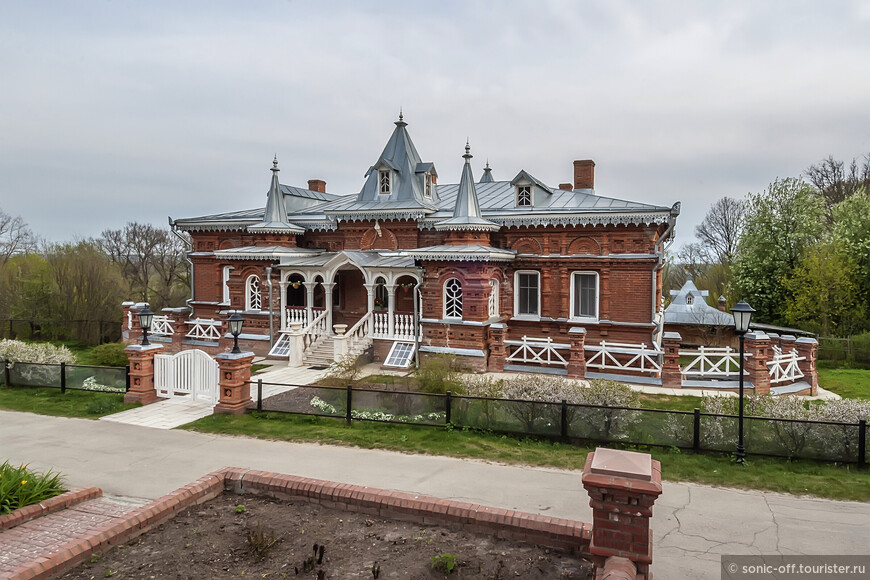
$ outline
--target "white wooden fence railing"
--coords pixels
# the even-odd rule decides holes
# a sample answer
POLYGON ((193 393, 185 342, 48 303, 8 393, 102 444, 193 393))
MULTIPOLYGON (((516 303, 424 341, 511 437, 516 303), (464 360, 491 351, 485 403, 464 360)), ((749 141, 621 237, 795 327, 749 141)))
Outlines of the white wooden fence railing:
POLYGON ((515 347, 514 351, 506 358, 506 362, 519 363, 530 363, 544 365, 551 365, 568 366, 568 361, 557 351, 570 349, 570 344, 556 343, 550 337, 544 338, 530 338, 524 335, 521 340, 505 340, 505 345, 515 347))
POLYGON ((391 335, 389 328, 389 313, 382 311, 375 311, 371 313, 372 315, 372 336, 378 338, 385 338, 403 341, 414 341, 414 318, 412 314, 400 314, 394 313, 394 328, 391 335))
POLYGON ((185 337, 193 339, 215 342, 219 340, 221 336, 221 331, 222 321, 213 319, 202 319, 199 318, 185 322, 190 327, 185 337))
POLYGON ((153 315, 151 329, 149 330, 149 334, 159 336, 170 336, 175 333, 168 315, 153 315))
POLYGON ((784 382, 793 383, 804 376, 798 365, 798 361, 805 360, 807 357, 800 357, 795 349, 784 354, 780 348, 773 346, 774 356, 772 361, 768 362, 770 381, 771 385, 784 382))
MULTIPOLYGON (((679 351, 680 357, 693 357, 685 366, 681 365, 681 372, 684 378, 688 376, 706 378, 722 378, 739 376, 739 352, 729 347, 709 347, 701 346, 696 350, 679 351)), ((748 374, 745 368, 743 374, 748 374)), ((751 355, 744 354, 744 358, 751 355)))
POLYGON ((300 331, 303 335, 303 354, 307 354, 311 349, 315 345, 325 336, 329 335, 329 330, 327 327, 327 312, 325 309, 317 316, 305 327, 300 331))
POLYGON ((600 345, 586 345, 583 350, 593 352, 592 357, 586 356, 586 367, 604 370, 614 370, 623 372, 644 373, 652 373, 661 371, 660 356, 664 353, 660 349, 646 347, 645 343, 636 344, 632 343, 622 343, 601 341, 600 345))
POLYGON ((304 328, 308 323, 307 309, 303 307, 286 307, 285 324, 285 328, 290 328, 291 323, 301 323, 304 328))

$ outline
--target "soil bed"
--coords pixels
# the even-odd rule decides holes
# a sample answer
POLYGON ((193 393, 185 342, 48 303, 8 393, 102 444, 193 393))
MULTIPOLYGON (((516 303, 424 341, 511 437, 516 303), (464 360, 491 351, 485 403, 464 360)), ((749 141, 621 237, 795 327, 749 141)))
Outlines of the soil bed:
POLYGON ((211 502, 185 510, 164 525, 67 573, 63 579, 121 578, 176 579, 233 578, 317 578, 321 569, 326 579, 374 579, 373 566, 380 565, 379 579, 475 578, 495 580, 517 578, 592 579, 591 565, 582 558, 555 550, 442 527, 379 519, 369 515, 330 509, 304 500, 282 501, 259 497, 224 494, 211 502), (278 542, 261 557, 255 555, 248 540, 249 533, 259 527, 268 539, 273 532, 278 542), (432 557, 442 556, 444 563, 455 555, 456 566, 449 575, 434 569, 432 557), (314 544, 324 545, 322 562, 308 571, 305 561, 312 557, 314 544))

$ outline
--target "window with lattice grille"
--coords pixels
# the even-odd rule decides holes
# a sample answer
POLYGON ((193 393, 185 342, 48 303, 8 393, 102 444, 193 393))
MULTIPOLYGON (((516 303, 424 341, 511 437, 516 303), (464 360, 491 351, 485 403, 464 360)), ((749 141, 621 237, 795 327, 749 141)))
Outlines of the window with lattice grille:
POLYGON ((262 307, 262 299, 260 287, 260 281, 258 275, 252 275, 247 279, 246 286, 246 310, 254 310, 259 311, 262 307))
POLYGON ((462 319, 462 286, 461 281, 455 278, 451 278, 444 283, 444 318, 462 319))
POLYGON ((527 185, 518 185, 517 188, 517 207, 532 207, 532 195, 531 186, 527 185))
POLYGON ((415 351, 415 344, 410 342, 394 342, 383 366, 388 367, 396 367, 407 368, 410 366, 411 360, 415 351))
POLYGON ((289 355, 290 343, 290 335, 283 332, 273 346, 269 353, 270 356, 276 356, 285 357, 289 355))
POLYGON ((428 199, 432 199, 432 176, 426 172, 425 176, 425 180, 424 197, 428 199))
POLYGON ((390 170, 379 170, 378 174, 379 176, 379 193, 383 195, 391 195, 391 175, 390 170))
POLYGON ((489 283, 490 285, 490 292, 488 302, 488 313, 489 317, 495 317, 499 316, 499 280, 491 279, 489 283))

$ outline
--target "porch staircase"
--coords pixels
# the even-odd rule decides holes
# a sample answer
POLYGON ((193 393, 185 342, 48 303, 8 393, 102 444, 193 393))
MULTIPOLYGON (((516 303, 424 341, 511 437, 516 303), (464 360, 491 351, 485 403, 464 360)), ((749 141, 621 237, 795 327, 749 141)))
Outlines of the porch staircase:
MULTIPOLYGON (((334 339, 331 337, 324 337, 304 356, 304 364, 309 367, 314 366, 323 366, 327 367, 335 361, 334 354, 334 339)), ((354 347, 351 354, 359 354, 368 348, 371 344, 371 339, 367 339, 354 347)))

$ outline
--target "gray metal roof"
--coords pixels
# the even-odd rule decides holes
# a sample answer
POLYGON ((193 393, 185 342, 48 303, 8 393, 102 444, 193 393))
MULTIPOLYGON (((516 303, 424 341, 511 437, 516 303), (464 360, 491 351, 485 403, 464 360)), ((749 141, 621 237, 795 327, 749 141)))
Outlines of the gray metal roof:
POLYGON ((324 252, 315 256, 289 256, 281 259, 281 266, 300 267, 321 267, 331 263, 341 262, 345 258, 352 263, 361 268, 414 268, 414 261, 412 257, 405 255, 400 255, 394 252, 345 250, 340 252, 324 252))
POLYGON ((484 172, 480 180, 480 183, 490 183, 494 180, 492 176, 492 170, 487 159, 486 165, 484 169, 484 172))
POLYGON ((475 244, 469 245, 442 245, 419 248, 411 250, 403 250, 394 254, 412 256, 417 259, 426 260, 475 261, 512 261, 516 255, 516 251, 475 244))
POLYGON ((692 281, 688 280, 679 291, 672 290, 671 293, 674 297, 671 303, 664 311, 664 324, 680 324, 714 326, 728 326, 734 324, 733 316, 708 305, 705 299, 709 292, 698 290, 692 281))
POLYGON ((452 217, 435 224, 435 230, 466 230, 491 231, 498 230, 500 226, 482 217, 475 186, 470 161, 473 156, 470 153, 470 146, 466 144, 464 157, 464 163, 460 182, 457 188, 457 193, 452 217))
POLYGON ((224 249, 213 252, 214 256, 221 258, 237 259, 260 260, 269 259, 273 260, 284 259, 291 256, 294 257, 311 256, 323 252, 323 250, 281 246, 247 246, 243 247, 224 249))
POLYGON ((276 155, 271 170, 273 174, 269 191, 267 195, 267 203, 264 212, 264 216, 262 221, 247 227, 250 232, 273 232, 304 233, 304 229, 289 222, 287 214, 287 209, 284 201, 285 197, 281 190, 278 178, 279 171, 277 157, 276 155))

